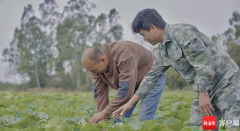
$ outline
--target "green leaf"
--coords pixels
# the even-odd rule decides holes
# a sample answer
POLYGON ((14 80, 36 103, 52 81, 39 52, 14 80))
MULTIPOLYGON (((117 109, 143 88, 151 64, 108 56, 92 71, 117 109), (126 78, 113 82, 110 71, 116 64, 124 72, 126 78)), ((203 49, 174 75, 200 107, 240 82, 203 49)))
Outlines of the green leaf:
POLYGON ((165 124, 178 124, 176 123, 180 122, 182 121, 176 118, 170 118, 162 122, 165 124))
MULTIPOLYGON (((59 123, 61 119, 59 116, 53 116, 55 117, 50 120, 49 121, 46 125, 45 128, 48 130, 52 129, 52 127, 56 127, 58 125, 59 125, 59 123)), ((61 128, 59 127, 57 127, 57 128, 61 128)))
POLYGON ((108 131, 116 131, 120 130, 121 126, 122 128, 124 124, 121 122, 115 123, 114 125, 110 125, 105 122, 99 122, 98 124, 102 129, 106 129, 108 131))
POLYGON ((16 129, 5 127, 0 130, 2 131, 21 131, 18 129, 16 129))
POLYGON ((33 126, 34 127, 30 127, 20 130, 23 131, 46 131, 42 128, 33 126))
POLYGON ((65 126, 61 125, 56 125, 53 127, 47 128, 44 130, 49 131, 65 131, 65 126))
POLYGON ((176 111, 171 111, 173 112, 166 112, 163 117, 164 120, 166 120, 170 118, 174 118, 176 114, 176 111))
POLYGON ((187 126, 180 130, 181 131, 203 131, 203 128, 200 126, 201 127, 197 126, 187 126))
POLYGON ((179 131, 186 126, 184 122, 178 121, 180 122, 178 122, 174 124, 167 124, 169 128, 170 128, 175 131, 179 131))
POLYGON ((150 131, 159 125, 159 123, 157 121, 153 120, 149 120, 145 121, 141 126, 141 129, 138 131, 150 131))
POLYGON ((34 120, 29 117, 25 117, 25 118, 21 120, 23 121, 20 121, 11 125, 11 127, 18 128, 23 129, 21 128, 26 128, 32 126, 37 126, 37 124, 38 122, 34 120))
POLYGON ((47 114, 43 112, 38 112, 37 114, 36 112, 36 117, 40 119, 48 119, 48 114, 47 114))
POLYGON ((174 131, 166 125, 161 125, 163 124, 159 125, 151 129, 150 131, 174 131))
POLYGON ((102 129, 99 125, 94 123, 95 124, 90 124, 89 123, 85 124, 85 126, 81 129, 84 131, 102 131, 102 129))
POLYGON ((191 113, 191 109, 190 109, 184 108, 186 109, 178 110, 175 116, 175 118, 179 119, 183 121, 188 121, 190 119, 191 113))

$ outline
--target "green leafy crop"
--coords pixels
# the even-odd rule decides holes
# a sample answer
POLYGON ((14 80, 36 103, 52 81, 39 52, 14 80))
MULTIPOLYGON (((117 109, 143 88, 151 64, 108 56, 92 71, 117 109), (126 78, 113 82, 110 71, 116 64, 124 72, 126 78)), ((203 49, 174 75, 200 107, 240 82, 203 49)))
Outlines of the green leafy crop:
MULTIPOLYGON (((82 93, 14 93, 2 92, 0 95, 1 100, 0 103, 0 131, 102 131, 104 128, 108 131, 201 131, 203 127, 189 127, 189 120, 191 113, 191 104, 196 94, 192 92, 164 92, 159 104, 154 120, 148 120, 142 123, 137 117, 139 103, 133 113, 132 118, 122 118, 122 123, 113 124, 113 118, 111 117, 110 121, 106 122, 100 122, 96 124, 90 124, 89 121, 93 115, 97 112, 97 108, 95 102, 93 98, 93 93, 86 92, 82 93)), ((110 93, 110 99, 116 94, 114 93, 110 93)))

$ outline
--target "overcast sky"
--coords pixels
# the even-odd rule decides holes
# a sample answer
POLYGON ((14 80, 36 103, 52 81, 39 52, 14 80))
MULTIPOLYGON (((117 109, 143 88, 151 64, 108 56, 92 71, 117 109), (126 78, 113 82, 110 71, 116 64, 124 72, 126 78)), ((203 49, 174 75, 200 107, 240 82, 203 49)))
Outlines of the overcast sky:
MULTIPOLYGON (((121 18, 120 23, 124 29, 124 40, 136 41, 132 34, 130 29, 130 25, 137 12, 145 8, 155 8, 160 13, 167 23, 171 24, 178 23, 186 23, 194 25, 205 34, 210 37, 217 34, 223 33, 229 26, 228 20, 232 17, 232 13, 236 11, 240 12, 240 0, 89 0, 90 2, 95 3, 97 7, 90 12, 94 15, 99 15, 100 13, 104 13, 108 14, 111 8, 115 8, 120 14, 121 18)), ((40 3, 44 2, 44 0, 0 0, 0 57, 2 60, 2 53, 3 49, 9 47, 10 43, 13 38, 14 29, 20 26, 20 19, 22 15, 24 8, 29 4, 33 5, 34 10, 37 12, 40 3)), ((6 74, 9 69, 7 63, 0 62, 0 81, 6 81, 15 82, 15 76, 6 76, 6 74)), ((67 4, 67 0, 56 0, 59 7, 59 11, 62 11, 63 7, 67 4)))

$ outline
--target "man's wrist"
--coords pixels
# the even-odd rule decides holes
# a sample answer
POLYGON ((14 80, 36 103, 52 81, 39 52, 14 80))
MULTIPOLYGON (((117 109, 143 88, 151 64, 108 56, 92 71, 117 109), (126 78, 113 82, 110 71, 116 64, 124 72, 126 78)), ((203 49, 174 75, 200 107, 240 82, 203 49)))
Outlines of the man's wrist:
POLYGON ((129 104, 131 104, 133 106, 135 103, 141 99, 141 97, 137 95, 135 95, 130 99, 129 104))
POLYGON ((200 95, 207 95, 208 97, 208 92, 201 92, 200 95))
POLYGON ((105 118, 101 120, 104 122, 109 121, 109 118, 105 118))
POLYGON ((108 113, 106 109, 105 109, 101 112, 106 116, 108 115, 108 113))

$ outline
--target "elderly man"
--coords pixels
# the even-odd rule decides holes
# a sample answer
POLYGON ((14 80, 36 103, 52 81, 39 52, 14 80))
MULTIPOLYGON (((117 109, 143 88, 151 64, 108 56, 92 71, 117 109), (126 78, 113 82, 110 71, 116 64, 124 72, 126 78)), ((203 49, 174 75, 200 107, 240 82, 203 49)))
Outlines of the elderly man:
MULTIPOLYGON (((81 60, 84 67, 87 71, 89 71, 93 80, 94 92, 94 99, 96 100, 98 113, 95 114, 90 121, 90 123, 96 123, 102 120, 104 121, 109 119, 110 114, 117 109, 129 101, 134 94, 138 89, 138 87, 144 77, 150 70, 152 66, 155 59, 154 55, 147 49, 140 45, 129 41, 119 41, 121 42, 116 42, 104 44, 100 48, 94 47, 86 49, 83 53, 81 60), (118 90, 117 95, 109 102, 108 94, 109 92, 109 86, 114 89, 118 90)), ((154 86, 153 90, 148 93, 141 101, 138 113, 138 118, 143 121, 153 119, 162 93, 164 88, 166 79, 165 73, 158 81, 154 86)), ((133 107, 125 114, 125 117, 131 117, 133 110, 137 103, 135 103, 133 107)), ((114 119, 114 122, 120 122, 120 119, 114 119)))
POLYGON ((138 13, 132 23, 132 28, 133 32, 141 34, 144 38, 147 41, 154 45, 158 44, 158 55, 151 70, 144 78, 136 93, 129 102, 113 113, 115 117, 122 115, 133 106, 133 104, 146 95, 152 89, 159 79, 170 66, 176 70, 193 88, 194 91, 197 92, 197 96, 194 100, 192 106, 192 112, 190 120, 190 125, 194 126, 198 126, 202 125, 202 120, 203 116, 215 115, 218 121, 223 117, 225 121, 233 121, 225 126, 228 128, 234 128, 237 126, 231 123, 239 123, 240 115, 240 73, 239 68, 229 55, 229 54, 222 50, 220 46, 215 43, 208 37, 196 28, 195 26, 187 24, 167 24, 155 9, 144 9, 138 13))

